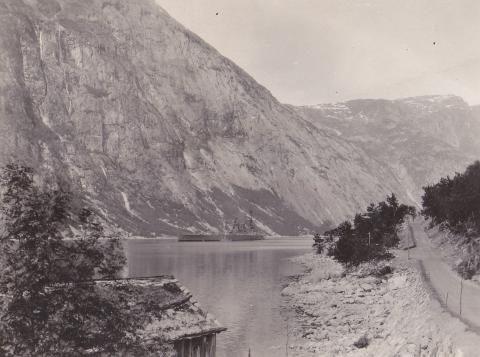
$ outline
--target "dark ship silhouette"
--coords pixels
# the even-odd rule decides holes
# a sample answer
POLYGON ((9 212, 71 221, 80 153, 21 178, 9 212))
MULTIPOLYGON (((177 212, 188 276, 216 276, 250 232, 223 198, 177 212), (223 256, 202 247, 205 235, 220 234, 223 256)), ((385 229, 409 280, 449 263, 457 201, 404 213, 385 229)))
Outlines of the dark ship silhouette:
POLYGON ((241 222, 236 216, 229 227, 228 222, 224 221, 223 233, 219 234, 188 234, 180 236, 178 240, 182 242, 195 241, 240 241, 259 240, 264 239, 264 235, 259 233, 251 212, 250 212, 245 221, 241 222))

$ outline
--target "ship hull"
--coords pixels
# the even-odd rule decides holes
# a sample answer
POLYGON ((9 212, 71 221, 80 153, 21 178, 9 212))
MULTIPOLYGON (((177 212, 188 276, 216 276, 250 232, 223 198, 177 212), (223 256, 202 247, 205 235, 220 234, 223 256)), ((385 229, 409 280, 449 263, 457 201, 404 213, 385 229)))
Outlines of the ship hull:
POLYGON ((216 235, 198 234, 190 234, 186 235, 183 235, 178 238, 178 242, 193 242, 198 241, 207 242, 230 241, 249 241, 260 240, 264 239, 264 235, 254 234, 220 234, 216 235))

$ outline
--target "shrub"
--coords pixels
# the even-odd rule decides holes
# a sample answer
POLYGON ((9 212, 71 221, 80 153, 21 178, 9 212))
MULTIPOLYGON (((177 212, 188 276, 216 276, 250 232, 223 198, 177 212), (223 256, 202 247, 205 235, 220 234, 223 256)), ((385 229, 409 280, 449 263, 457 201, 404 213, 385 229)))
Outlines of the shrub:
POLYGON ((393 269, 388 265, 385 266, 381 268, 377 271, 376 275, 380 277, 393 273, 393 269))
POLYGON ((356 215, 352 223, 348 221, 343 222, 336 228, 325 233, 332 239, 337 239, 333 253, 334 258, 348 266, 351 265, 357 265, 363 262, 388 259, 392 256, 388 250, 393 247, 397 246, 399 241, 398 235, 398 231, 400 227, 404 222, 407 216, 415 216, 415 207, 400 204, 394 194, 387 196, 386 201, 381 202, 376 205, 372 204, 368 206, 365 213, 356 215))
POLYGON ((369 342, 368 338, 364 335, 363 336, 359 338, 355 343, 354 341, 354 346, 358 348, 364 348, 368 347, 369 343, 369 342))

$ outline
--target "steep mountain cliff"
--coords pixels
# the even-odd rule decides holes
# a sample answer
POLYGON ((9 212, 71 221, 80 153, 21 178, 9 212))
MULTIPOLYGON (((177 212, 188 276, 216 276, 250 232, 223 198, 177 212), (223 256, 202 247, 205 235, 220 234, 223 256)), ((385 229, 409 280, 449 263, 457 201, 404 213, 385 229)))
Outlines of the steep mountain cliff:
MULTIPOLYGON (((366 102, 369 113, 364 115, 363 102, 351 102, 348 106, 355 120, 331 113, 344 108, 296 108, 283 105, 246 73, 172 18, 151 0, 0 0, 0 120, 1 164, 16 159, 35 166, 43 175, 59 175, 68 179, 75 190, 96 207, 106 219, 136 234, 220 231, 236 217, 241 219, 251 212, 259 228, 267 233, 293 234, 318 228, 328 221, 337 221, 391 191, 397 192, 402 199, 412 201, 426 178, 446 174, 466 164, 471 159, 461 152, 462 139, 440 138, 432 144, 422 139, 432 137, 431 132, 417 133, 410 121, 403 124, 409 147, 405 146, 394 132, 402 126, 402 111, 391 115, 398 120, 396 126, 388 124, 390 117, 381 113, 387 102, 366 102), (357 139, 357 131, 362 132, 361 116, 376 118, 379 134, 364 130, 369 134, 357 139), (381 140, 406 150, 388 163, 389 152, 382 149, 381 140), (407 165, 402 160, 409 150, 418 157, 407 165), (428 165, 423 160, 423 152, 428 152, 428 165)), ((427 100, 425 112, 432 105, 427 100)))

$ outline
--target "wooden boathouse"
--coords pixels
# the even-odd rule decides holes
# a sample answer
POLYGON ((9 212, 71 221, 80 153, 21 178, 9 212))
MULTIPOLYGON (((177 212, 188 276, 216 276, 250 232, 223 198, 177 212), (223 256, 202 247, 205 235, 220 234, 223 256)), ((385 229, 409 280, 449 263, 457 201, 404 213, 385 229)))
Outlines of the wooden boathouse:
MULTIPOLYGON (((148 307, 145 309, 141 308, 142 311, 150 311, 150 321, 141 332, 142 339, 146 345, 165 344, 170 345, 162 356, 175 357, 216 357, 216 334, 226 330, 212 315, 204 311, 194 299, 191 293, 172 276, 157 276, 159 277, 137 278, 115 280, 115 284, 130 284, 135 287, 135 294, 131 300, 136 307, 148 307)), ((97 281, 99 285, 108 286, 113 281, 97 281)))
POLYGON ((174 348, 176 352, 176 356, 181 357, 214 357, 216 354, 216 333, 207 333, 205 334, 201 334, 197 336, 185 337, 179 340, 174 343, 174 348))

